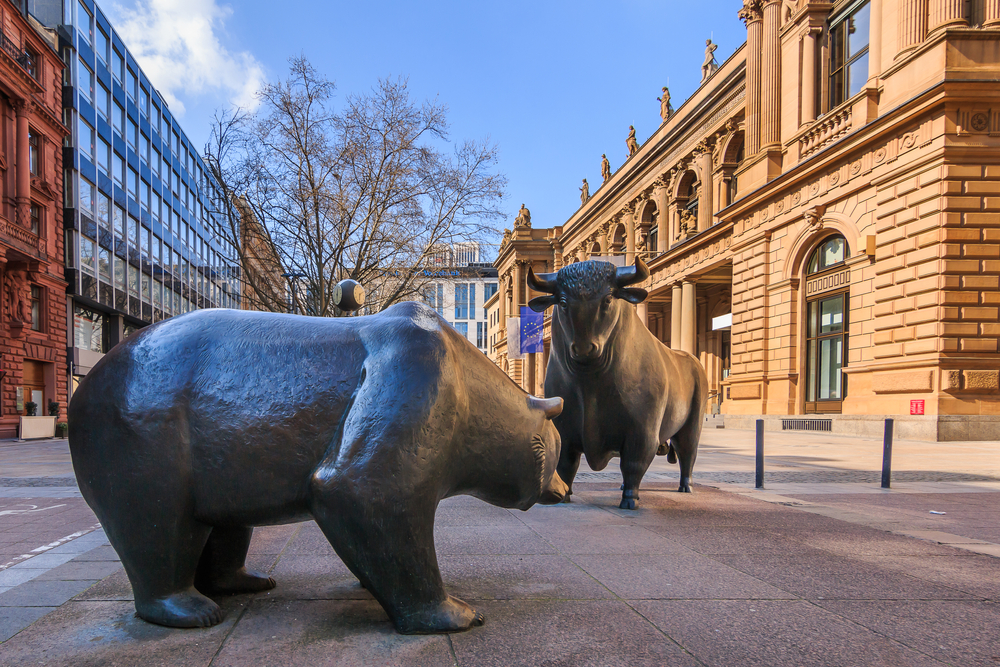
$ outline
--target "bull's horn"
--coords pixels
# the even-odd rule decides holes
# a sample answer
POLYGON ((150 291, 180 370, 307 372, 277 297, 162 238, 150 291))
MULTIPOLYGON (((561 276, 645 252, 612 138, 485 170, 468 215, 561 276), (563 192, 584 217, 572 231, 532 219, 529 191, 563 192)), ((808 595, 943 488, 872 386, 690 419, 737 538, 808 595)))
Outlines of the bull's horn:
POLYGON ((551 294, 555 294, 557 289, 556 273, 551 273, 535 274, 529 265, 527 279, 527 285, 532 289, 538 292, 551 294))
POLYGON ((544 412, 546 418, 551 419, 560 414, 563 409, 563 400, 561 397, 541 398, 529 395, 529 403, 530 407, 544 412))
POLYGON ((617 287, 625 287, 629 285, 642 282, 649 277, 650 273, 648 268, 644 261, 637 254, 635 260, 635 265, 630 267, 621 267, 617 269, 616 278, 617 287))

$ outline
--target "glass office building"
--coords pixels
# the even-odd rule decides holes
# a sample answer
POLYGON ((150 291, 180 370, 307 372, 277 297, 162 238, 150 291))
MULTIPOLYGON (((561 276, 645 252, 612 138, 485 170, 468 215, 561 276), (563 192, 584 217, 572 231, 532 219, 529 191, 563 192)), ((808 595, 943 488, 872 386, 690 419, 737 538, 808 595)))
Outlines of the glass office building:
POLYGON ((90 0, 64 0, 58 43, 64 61, 63 122, 72 132, 64 147, 64 175, 66 258, 73 372, 78 380, 112 345, 145 325, 197 309, 217 307, 239 308, 238 263, 235 248, 225 241, 211 205, 214 185, 198 152, 98 6, 90 0))

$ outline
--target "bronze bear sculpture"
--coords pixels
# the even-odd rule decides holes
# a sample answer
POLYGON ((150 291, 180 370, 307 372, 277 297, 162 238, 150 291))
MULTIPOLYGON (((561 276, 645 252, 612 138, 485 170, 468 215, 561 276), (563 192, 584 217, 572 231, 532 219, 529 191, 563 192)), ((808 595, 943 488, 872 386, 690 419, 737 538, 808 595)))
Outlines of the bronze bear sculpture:
POLYGON ((130 579, 139 617, 157 624, 179 627, 207 627, 222 621, 221 607, 203 594, 265 591, 276 584, 267 575, 245 569, 245 559, 254 527, 314 519, 345 564, 378 601, 401 633, 455 632, 482 624, 483 615, 445 591, 435 554, 433 529, 436 507, 443 498, 465 493, 502 507, 526 509, 537 502, 558 503, 567 489, 555 472, 561 441, 550 420, 561 411, 562 400, 530 397, 432 310, 408 301, 371 316, 333 319, 230 310, 201 310, 147 327, 110 351, 82 381, 70 404, 72 460, 81 492, 99 518, 130 579))

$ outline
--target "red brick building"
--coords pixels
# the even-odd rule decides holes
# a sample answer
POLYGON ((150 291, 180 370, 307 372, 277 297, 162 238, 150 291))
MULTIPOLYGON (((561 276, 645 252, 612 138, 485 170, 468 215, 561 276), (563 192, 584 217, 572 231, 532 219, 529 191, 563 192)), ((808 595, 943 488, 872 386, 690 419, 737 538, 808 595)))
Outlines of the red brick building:
POLYGON ((11 0, 0 0, 0 229, 0 358, 0 438, 16 437, 21 416, 26 414, 28 402, 36 402, 38 416, 49 414, 49 401, 60 403, 59 419, 65 420, 67 396, 67 314, 64 263, 62 176, 62 144, 67 131, 62 122, 62 61, 54 47, 56 37, 26 15, 11 0))

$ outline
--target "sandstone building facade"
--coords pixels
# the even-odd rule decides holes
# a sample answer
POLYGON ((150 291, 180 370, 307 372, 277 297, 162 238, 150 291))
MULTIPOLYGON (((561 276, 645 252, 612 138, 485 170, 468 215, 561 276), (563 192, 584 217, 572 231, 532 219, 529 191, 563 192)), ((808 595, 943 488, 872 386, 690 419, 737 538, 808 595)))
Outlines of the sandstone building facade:
POLYGON ((36 403, 37 416, 49 415, 49 402, 59 402, 59 419, 65 419, 67 396, 66 353, 67 318, 65 294, 61 185, 62 179, 62 144, 66 131, 62 123, 62 62, 52 44, 43 35, 47 34, 12 2, 0 1, 0 158, 0 273, 2 281, 0 396, 0 438, 17 437, 20 418, 27 415, 28 403, 36 403))
POLYGON ((880 434, 884 416, 895 417, 897 436, 934 440, 1000 438, 1000 85, 1000 0, 853 0, 830 3, 801 0, 746 0, 738 16, 746 23, 747 42, 713 73, 564 224, 548 229, 517 228, 502 245, 497 262, 500 280, 491 339, 491 356, 529 391, 541 392, 547 353, 507 360, 504 322, 532 297, 524 283, 528 265, 543 273, 589 257, 628 263, 639 253, 650 265, 649 300, 637 308, 650 329, 669 346, 696 354, 708 371, 712 394, 705 412, 721 412, 727 424, 746 425, 763 416, 769 428, 811 427, 838 432, 880 434))

